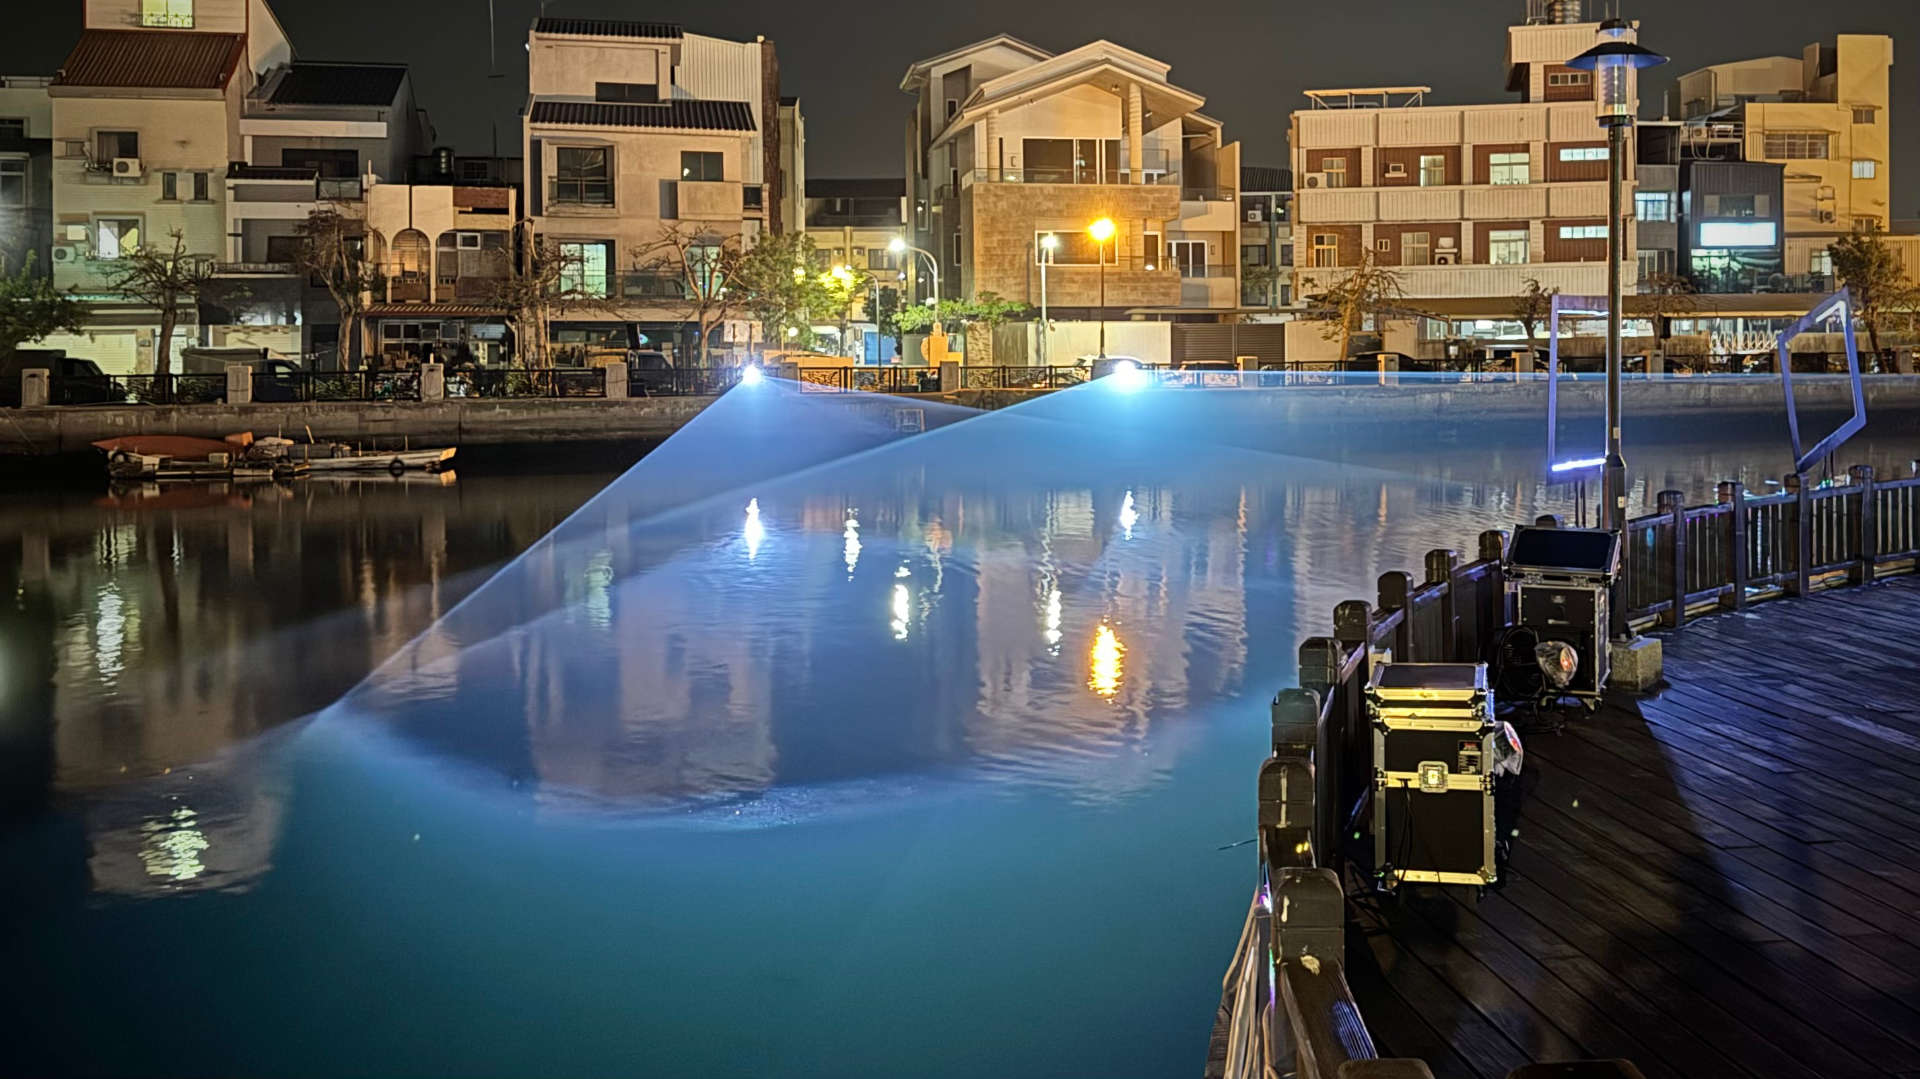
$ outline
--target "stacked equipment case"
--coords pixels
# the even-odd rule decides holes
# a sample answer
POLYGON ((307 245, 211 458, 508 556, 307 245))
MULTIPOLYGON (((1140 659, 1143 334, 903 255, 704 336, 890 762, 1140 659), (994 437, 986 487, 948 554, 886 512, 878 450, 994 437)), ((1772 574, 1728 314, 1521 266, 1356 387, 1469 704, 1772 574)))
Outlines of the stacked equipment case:
POLYGON ((1516 624, 1532 630, 1542 641, 1561 641, 1573 647, 1579 661, 1566 694, 1594 703, 1600 699, 1610 672, 1609 628, 1611 591, 1619 569, 1619 538, 1608 530, 1530 527, 1515 530, 1503 570, 1516 624))
POLYGON ((1497 878, 1494 796, 1495 731, 1494 705, 1484 664, 1440 663, 1391 663, 1380 667, 1365 694, 1373 733, 1374 771, 1373 831, 1375 872, 1381 885, 1392 888, 1404 883, 1489 885, 1497 878))

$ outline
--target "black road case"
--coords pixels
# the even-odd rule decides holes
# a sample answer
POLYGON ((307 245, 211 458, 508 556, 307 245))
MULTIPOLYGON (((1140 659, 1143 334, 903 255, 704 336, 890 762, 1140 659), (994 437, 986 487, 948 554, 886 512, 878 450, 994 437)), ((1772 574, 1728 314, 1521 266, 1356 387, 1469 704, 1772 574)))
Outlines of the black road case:
POLYGON ((1484 664, 1432 663, 1390 663, 1379 668, 1367 691, 1368 716, 1373 730, 1375 790, 1372 816, 1376 875, 1384 886, 1393 887, 1403 883, 1488 884, 1496 880, 1496 827, 1493 796, 1494 706, 1484 664))
POLYGON ((1531 629, 1543 641, 1563 641, 1574 649, 1579 661, 1566 694, 1594 701, 1602 695, 1610 672, 1609 628, 1611 591, 1618 571, 1620 554, 1617 536, 1608 530, 1528 527, 1515 530, 1503 571, 1517 624, 1531 629))

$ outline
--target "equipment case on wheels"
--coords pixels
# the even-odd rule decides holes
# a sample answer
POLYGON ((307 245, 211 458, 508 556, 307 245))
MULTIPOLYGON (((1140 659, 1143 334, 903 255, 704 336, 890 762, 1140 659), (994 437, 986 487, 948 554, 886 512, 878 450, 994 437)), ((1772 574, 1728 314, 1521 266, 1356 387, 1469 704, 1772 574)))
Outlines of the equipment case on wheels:
POLYGON ((1489 884, 1497 878, 1494 796, 1494 706, 1484 664, 1444 663, 1390 663, 1379 668, 1365 695, 1373 733, 1374 773, 1373 829, 1375 872, 1381 884, 1392 888, 1402 883, 1489 884))
POLYGON ((1542 641, 1561 641, 1572 647, 1579 661, 1565 693, 1594 703, 1604 691, 1610 672, 1609 626, 1611 593, 1619 567, 1619 539, 1607 530, 1531 527, 1516 530, 1503 568, 1517 625, 1533 630, 1542 641))

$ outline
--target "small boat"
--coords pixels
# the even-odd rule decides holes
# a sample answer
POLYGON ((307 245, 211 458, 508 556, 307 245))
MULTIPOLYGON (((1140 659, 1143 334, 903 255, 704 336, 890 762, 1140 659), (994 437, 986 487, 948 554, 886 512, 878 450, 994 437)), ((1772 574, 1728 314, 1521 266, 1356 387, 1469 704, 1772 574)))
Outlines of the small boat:
POLYGON ((92 444, 107 455, 108 475, 115 480, 263 480, 293 478, 313 471, 336 472, 441 472, 456 453, 455 448, 366 450, 345 443, 312 441, 304 444, 277 437, 254 439, 250 432, 240 432, 220 440, 170 435, 135 435, 97 441, 92 444))
POLYGON ((291 454, 290 459, 303 463, 313 472, 366 471, 384 471, 399 473, 416 470, 432 472, 442 470, 454 456, 457 449, 448 447, 438 449, 383 451, 350 451, 344 454, 320 455, 291 454))

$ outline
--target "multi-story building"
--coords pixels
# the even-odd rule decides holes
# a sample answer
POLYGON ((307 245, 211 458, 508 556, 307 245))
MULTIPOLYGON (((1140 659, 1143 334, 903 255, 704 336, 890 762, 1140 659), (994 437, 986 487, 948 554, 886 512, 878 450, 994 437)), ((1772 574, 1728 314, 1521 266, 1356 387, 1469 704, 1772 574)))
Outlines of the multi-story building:
MULTIPOLYGON (((1527 23, 1508 28, 1505 84, 1519 99, 1495 105, 1426 106, 1424 86, 1309 91, 1310 106, 1291 117, 1295 174, 1296 294, 1304 298, 1327 288, 1368 255, 1376 265, 1393 268, 1406 297, 1484 300, 1482 317, 1500 317, 1531 280, 1568 294, 1605 294, 1608 256, 1608 151, 1604 132, 1597 124, 1591 75, 1566 63, 1595 44, 1599 23, 1581 21, 1578 0, 1531 0, 1527 23)), ((1636 268, 1632 231, 1627 233, 1624 273, 1631 287, 1636 268)), ((1625 164, 1630 201, 1634 158, 1629 152, 1625 164)))
POLYGON ((74 346, 109 371, 147 370, 198 336, 197 312, 188 304, 173 342, 157 343, 158 313, 114 291, 119 260, 142 244, 167 245, 177 230, 188 252, 218 260, 227 250, 224 177, 229 162, 245 159, 239 120, 258 73, 289 62, 292 47, 263 0, 87 0, 83 33, 52 83, 54 235, 52 253, 56 284, 78 288, 90 301, 88 332, 82 340, 50 340, 55 347, 74 346))
POLYGON ((35 274, 51 273, 52 197, 51 100, 48 94, 49 78, 38 76, 0 76, 0 274, 16 273, 30 263, 35 274))
POLYGON ((1293 196, 1291 172, 1281 167, 1241 166, 1241 195, 1240 256, 1243 284, 1241 302, 1244 307, 1275 309, 1292 305, 1293 238, 1291 221, 1293 196))
POLYGON ((1220 123, 1199 112, 1204 98, 1168 81, 1168 64, 1102 39, 1058 55, 1003 35, 913 63, 900 86, 917 99, 907 126, 908 193, 915 244, 938 257, 940 288, 949 299, 989 294, 1038 305, 1037 260, 1047 256, 1050 314, 1057 319, 1170 318, 1231 312, 1240 302, 1239 144, 1224 142, 1220 123), (1095 240, 1087 226, 1103 218, 1116 226, 1111 240, 1095 240))
POLYGON ((1885 231, 1892 225, 1889 137, 1891 122, 1890 70, 1893 58, 1892 38, 1882 35, 1842 35, 1834 43, 1807 45, 1800 58, 1770 57, 1711 66, 1681 76, 1672 92, 1671 111, 1680 118, 1686 147, 1722 148, 1725 159, 1754 163, 1771 161, 1783 167, 1777 194, 1757 170, 1734 192, 1705 191, 1723 205, 1717 215, 1689 202, 1686 212, 1721 218, 1708 228, 1724 243, 1704 243, 1694 249, 1695 273, 1708 283, 1741 281, 1764 289, 1773 274, 1791 281, 1828 278, 1832 273, 1829 246, 1840 236, 1853 231, 1885 231), (1771 196, 1778 204, 1750 203, 1748 198, 1771 196), (1735 196, 1736 208, 1728 213, 1726 194, 1735 196), (1774 250, 1779 251, 1780 266, 1771 265, 1774 250), (1757 184, 1767 190, 1745 190, 1757 184))
POLYGON ((672 234, 694 239, 690 261, 715 257, 725 243, 749 243, 770 226, 783 197, 784 175, 803 154, 797 104, 783 126, 774 45, 764 39, 742 43, 686 33, 678 25, 542 16, 529 33, 530 95, 524 125, 527 207, 538 235, 559 244, 577 271, 579 289, 607 300, 605 310, 569 312, 552 326, 556 343, 588 347, 659 348, 681 357, 697 354, 699 341, 686 295, 686 273, 657 268, 662 241, 672 234))
MULTIPOLYGON (((842 264, 871 274, 875 293, 880 288, 894 289, 904 296, 904 261, 889 246, 903 235, 905 219, 905 181, 898 178, 886 179, 812 179, 806 185, 805 231, 813 242, 817 268, 824 272, 842 264)), ((885 359, 873 314, 864 298, 855 302, 850 328, 861 336, 842 344, 842 351, 873 362, 885 359)))

